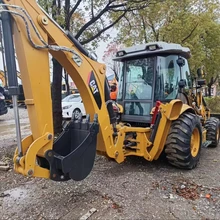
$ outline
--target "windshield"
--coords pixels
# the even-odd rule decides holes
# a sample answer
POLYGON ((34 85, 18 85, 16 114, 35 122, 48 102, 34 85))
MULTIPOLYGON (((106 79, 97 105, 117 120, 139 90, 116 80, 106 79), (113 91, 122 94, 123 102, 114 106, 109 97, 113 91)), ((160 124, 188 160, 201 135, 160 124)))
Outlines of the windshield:
POLYGON ((172 100, 176 98, 178 93, 178 83, 180 79, 180 69, 176 61, 179 57, 176 55, 170 55, 168 56, 158 56, 157 61, 157 73, 156 77, 155 96, 155 101, 159 100, 162 101, 167 101, 172 100))
POLYGON ((142 100, 151 99, 152 97, 152 89, 154 70, 153 65, 154 67, 154 58, 145 58, 139 59, 141 58, 133 60, 129 60, 124 63, 122 68, 123 74, 120 74, 121 78, 119 82, 119 90, 118 99, 122 98, 122 90, 124 77, 123 77, 125 74, 125 97, 123 97, 127 100, 141 99, 142 100))
POLYGON ((81 100, 81 99, 80 95, 70 95, 68 96, 63 99, 62 98, 62 102, 80 102, 81 100))

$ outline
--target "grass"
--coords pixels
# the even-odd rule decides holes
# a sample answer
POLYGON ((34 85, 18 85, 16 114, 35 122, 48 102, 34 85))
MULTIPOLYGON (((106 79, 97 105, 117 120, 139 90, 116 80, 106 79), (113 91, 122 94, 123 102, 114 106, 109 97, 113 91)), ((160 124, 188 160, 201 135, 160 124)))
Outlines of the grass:
POLYGON ((213 97, 205 97, 205 100, 208 107, 211 111, 211 113, 220 113, 220 96, 217 96, 213 97))

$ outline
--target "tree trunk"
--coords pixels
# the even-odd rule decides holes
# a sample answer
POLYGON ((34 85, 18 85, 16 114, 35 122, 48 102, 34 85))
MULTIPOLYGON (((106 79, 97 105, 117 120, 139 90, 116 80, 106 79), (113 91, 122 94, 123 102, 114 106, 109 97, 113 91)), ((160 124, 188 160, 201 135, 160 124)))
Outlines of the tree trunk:
POLYGON ((69 77, 67 76, 69 76, 67 72, 64 70, 64 76, 66 87, 66 92, 67 90, 66 94, 69 95, 70 93, 69 79, 69 77))
POLYGON ((53 58, 52 60, 53 62, 53 74, 52 93, 53 111, 53 117, 54 133, 57 134, 61 132, 62 130, 62 108, 61 103, 62 95, 61 97, 62 79, 62 67, 59 63, 58 61, 53 58))
POLYGON ((206 87, 205 89, 205 97, 207 97, 208 96, 207 89, 206 87))
POLYGON ((208 86, 208 96, 211 97, 211 86, 208 86))

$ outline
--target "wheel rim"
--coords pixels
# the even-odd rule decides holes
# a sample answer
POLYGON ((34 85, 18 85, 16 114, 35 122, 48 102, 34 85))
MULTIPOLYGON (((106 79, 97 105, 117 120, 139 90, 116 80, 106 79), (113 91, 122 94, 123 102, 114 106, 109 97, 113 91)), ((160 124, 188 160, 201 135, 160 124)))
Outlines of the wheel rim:
POLYGON ((194 128, 191 138, 190 148, 191 152, 191 155, 194 157, 196 157, 199 151, 200 145, 200 134, 198 128, 194 128))
POLYGON ((216 140, 217 138, 217 144, 219 141, 219 139, 220 127, 217 129, 216 140))
POLYGON ((73 113, 74 114, 74 118, 77 119, 79 118, 80 112, 79 110, 75 110, 73 113))

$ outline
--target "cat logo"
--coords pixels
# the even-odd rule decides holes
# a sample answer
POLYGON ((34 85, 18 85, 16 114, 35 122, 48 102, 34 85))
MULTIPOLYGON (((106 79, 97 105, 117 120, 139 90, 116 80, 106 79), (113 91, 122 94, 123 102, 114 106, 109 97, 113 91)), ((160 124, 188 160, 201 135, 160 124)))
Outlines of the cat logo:
POLYGON ((92 94, 97 105, 99 109, 101 109, 102 103, 102 102, 98 86, 95 76, 94 72, 92 71, 91 71, 88 76, 88 86, 92 94))
POLYGON ((95 80, 92 80, 90 83, 90 87, 93 94, 99 93, 98 92, 98 88, 96 84, 95 80))

